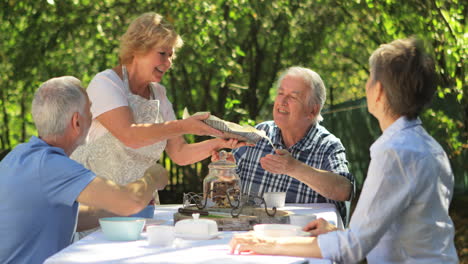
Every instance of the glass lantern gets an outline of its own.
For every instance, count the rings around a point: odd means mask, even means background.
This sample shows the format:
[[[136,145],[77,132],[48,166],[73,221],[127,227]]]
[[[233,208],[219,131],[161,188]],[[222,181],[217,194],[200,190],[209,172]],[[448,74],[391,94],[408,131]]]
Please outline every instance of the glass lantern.
[[[235,162],[228,161],[227,158],[228,154],[224,151],[219,152],[219,160],[208,165],[209,173],[205,178],[203,182],[203,195],[206,200],[206,207],[229,208],[229,207],[238,205],[240,193],[240,177],[237,175],[236,170],[237,166]]]

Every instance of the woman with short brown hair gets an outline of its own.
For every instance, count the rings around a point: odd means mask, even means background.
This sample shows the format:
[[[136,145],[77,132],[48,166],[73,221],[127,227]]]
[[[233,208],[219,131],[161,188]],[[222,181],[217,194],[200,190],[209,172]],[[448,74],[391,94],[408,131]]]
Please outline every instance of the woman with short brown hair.
[[[371,73],[366,85],[366,95],[369,112],[378,119],[383,134],[370,147],[371,161],[366,179],[348,228],[341,231],[321,218],[311,222],[303,229],[319,237],[307,237],[271,239],[259,237],[252,233],[235,236],[230,243],[232,252],[252,251],[263,254],[285,255],[326,258],[339,263],[355,263],[367,258],[367,263],[457,263],[458,259],[454,244],[454,225],[448,213],[448,209],[453,195],[454,178],[447,155],[442,148],[425,130],[418,116],[424,107],[429,104],[435,91],[435,71],[433,61],[424,51],[420,42],[415,39],[404,39],[381,45],[370,57]]]

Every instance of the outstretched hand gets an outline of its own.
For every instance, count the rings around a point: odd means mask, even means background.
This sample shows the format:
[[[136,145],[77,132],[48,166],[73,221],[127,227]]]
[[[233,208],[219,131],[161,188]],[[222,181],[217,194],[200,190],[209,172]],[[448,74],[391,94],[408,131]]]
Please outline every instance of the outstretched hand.
[[[323,218],[320,218],[315,220],[308,223],[303,229],[305,231],[311,233],[312,236],[316,236],[330,232],[338,230],[337,227],[331,224]]]
[[[214,162],[219,160],[219,154],[218,150],[226,148],[233,149],[245,146],[254,146],[253,144],[245,142],[241,142],[236,139],[227,139],[217,138],[216,140],[220,141],[217,148],[216,149],[212,151],[211,156],[212,154],[211,160]],[[233,157],[232,153],[228,152],[227,155],[227,160],[230,161],[235,162],[234,155]]]
[[[155,178],[156,182],[156,189],[159,190],[163,190],[168,183],[169,175],[168,171],[161,165],[161,164],[157,163],[148,168],[144,173],[147,174],[151,174],[151,176]]]
[[[220,142],[219,149],[227,148],[232,149],[233,149],[245,146],[255,146],[247,142],[239,141],[236,139],[224,139],[220,138],[221,144]]]
[[[294,158],[291,155],[287,150],[283,149],[276,149],[276,155],[269,154],[264,157],[260,159],[260,161],[262,168],[272,173],[280,174],[284,174],[288,175],[298,166],[297,162],[299,162]]]
[[[202,120],[209,118],[210,114],[211,113],[204,113],[206,114],[195,115],[182,120],[181,121],[184,125],[184,134],[204,135],[215,136],[222,136],[223,134],[224,133],[220,131],[211,127],[203,122]]]

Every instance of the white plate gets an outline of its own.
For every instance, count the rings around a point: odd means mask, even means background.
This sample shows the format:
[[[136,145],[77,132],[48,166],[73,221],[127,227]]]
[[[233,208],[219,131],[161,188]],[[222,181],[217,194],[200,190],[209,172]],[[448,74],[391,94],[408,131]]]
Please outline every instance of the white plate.
[[[185,234],[175,233],[175,237],[184,239],[193,240],[206,240],[214,238],[220,235],[222,233],[218,232],[213,234],[207,235],[203,235]]]

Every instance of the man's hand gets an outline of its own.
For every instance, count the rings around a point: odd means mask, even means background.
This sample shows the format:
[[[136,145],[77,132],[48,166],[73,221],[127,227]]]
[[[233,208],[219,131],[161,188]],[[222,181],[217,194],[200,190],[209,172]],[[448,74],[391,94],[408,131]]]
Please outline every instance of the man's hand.
[[[212,152],[211,161],[214,162],[215,162],[219,160],[220,158],[219,156],[219,152],[218,151],[214,151]],[[226,152],[227,157],[226,158],[227,161],[230,161],[235,163],[236,162],[235,159],[234,155],[230,152]]]
[[[316,236],[330,232],[338,230],[337,227],[331,224],[324,219],[323,218],[319,218],[319,219],[312,221],[306,225],[303,229],[305,231],[311,233],[312,236]]]
[[[169,177],[168,171],[161,165],[161,164],[157,163],[152,166],[149,167],[145,172],[145,174],[151,174],[151,176],[155,178],[156,184],[156,189],[159,190],[163,190],[168,183]]]
[[[290,175],[295,169],[298,165],[298,161],[292,157],[288,151],[284,149],[276,149],[276,155],[269,154],[264,157],[260,159],[260,161],[262,168],[272,173]]]

